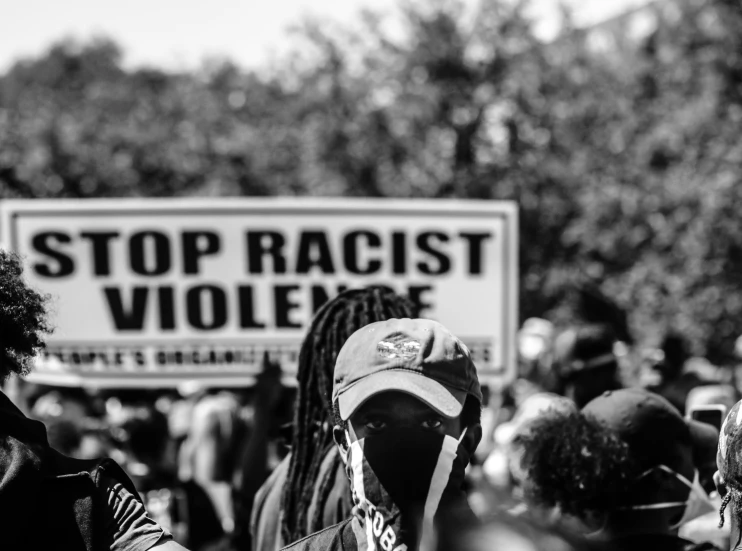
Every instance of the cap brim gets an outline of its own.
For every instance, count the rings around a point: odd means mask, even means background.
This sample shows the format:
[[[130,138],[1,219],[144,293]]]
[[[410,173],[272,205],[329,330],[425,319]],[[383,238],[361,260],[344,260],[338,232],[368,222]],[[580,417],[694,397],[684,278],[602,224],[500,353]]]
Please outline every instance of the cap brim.
[[[382,392],[393,391],[403,392],[411,395],[420,400],[445,417],[454,418],[460,416],[466,397],[466,391],[449,389],[440,383],[430,378],[415,372],[405,371],[385,370],[368,376],[360,380],[338,396],[339,408],[342,420],[346,420],[362,405],[373,396]]]

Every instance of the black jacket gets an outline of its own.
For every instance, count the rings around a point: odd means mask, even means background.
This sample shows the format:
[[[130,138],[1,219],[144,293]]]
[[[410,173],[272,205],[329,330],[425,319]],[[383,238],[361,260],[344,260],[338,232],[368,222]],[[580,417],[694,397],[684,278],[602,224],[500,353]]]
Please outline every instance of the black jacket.
[[[0,526],[0,548],[6,551],[37,549],[61,549],[72,551],[91,551],[100,549],[105,533],[105,494],[101,479],[104,474],[120,483],[135,496],[139,496],[129,478],[115,462],[109,459],[97,460],[77,460],[62,455],[49,447],[44,424],[28,418],[0,391]]]

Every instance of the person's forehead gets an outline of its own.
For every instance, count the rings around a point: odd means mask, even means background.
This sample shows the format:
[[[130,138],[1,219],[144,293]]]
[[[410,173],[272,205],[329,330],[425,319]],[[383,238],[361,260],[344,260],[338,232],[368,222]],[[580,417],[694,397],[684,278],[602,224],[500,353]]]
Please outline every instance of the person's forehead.
[[[392,414],[402,409],[409,413],[436,413],[433,409],[421,400],[410,394],[397,391],[386,391],[378,394],[372,397],[361,406],[354,414],[360,416],[372,412],[376,413],[381,412]]]

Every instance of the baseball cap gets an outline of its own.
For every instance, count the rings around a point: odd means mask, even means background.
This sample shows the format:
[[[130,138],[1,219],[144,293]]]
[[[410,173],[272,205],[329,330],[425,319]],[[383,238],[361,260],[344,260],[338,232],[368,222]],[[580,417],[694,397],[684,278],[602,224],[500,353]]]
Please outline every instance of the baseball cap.
[[[476,370],[466,346],[439,323],[431,320],[406,318],[381,321],[367,325],[351,335],[340,350],[335,365],[332,401],[338,401],[341,419],[346,420],[364,403],[375,394],[387,391],[398,391],[407,393],[419,399],[445,417],[454,418],[460,415],[467,396],[471,395],[482,403],[482,394]]]
[[[690,452],[694,464],[698,466],[707,463],[709,458],[714,458],[719,434],[713,426],[684,418],[673,405],[661,396],[642,388],[632,388],[606,392],[583,407],[583,413],[592,417],[602,425],[616,432],[626,442],[639,463],[644,469],[663,464],[672,469],[680,469]]]

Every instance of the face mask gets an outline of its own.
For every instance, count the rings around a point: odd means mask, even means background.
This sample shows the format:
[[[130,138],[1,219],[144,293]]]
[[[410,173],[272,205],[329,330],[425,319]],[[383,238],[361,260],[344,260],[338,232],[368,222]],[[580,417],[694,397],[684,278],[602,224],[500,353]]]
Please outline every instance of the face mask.
[[[679,522],[670,527],[671,530],[675,530],[680,526],[688,522],[715,510],[708,497],[705,491],[700,484],[698,471],[696,470],[694,476],[694,481],[691,483],[688,479],[664,465],[660,465],[645,472],[640,475],[639,479],[644,478],[652,472],[657,469],[661,470],[673,475],[682,483],[690,489],[690,493],[687,501],[683,502],[666,502],[626,507],[623,509],[636,510],[652,510],[676,507],[685,506],[684,512]]]
[[[469,459],[468,454],[460,444],[466,430],[459,439],[429,431],[414,429],[389,429],[378,435],[372,435],[352,443],[347,452],[343,454],[352,491],[355,518],[354,527],[360,551],[403,551],[416,548],[432,527],[432,522],[441,502],[460,491]],[[350,443],[348,432],[345,436]]]

